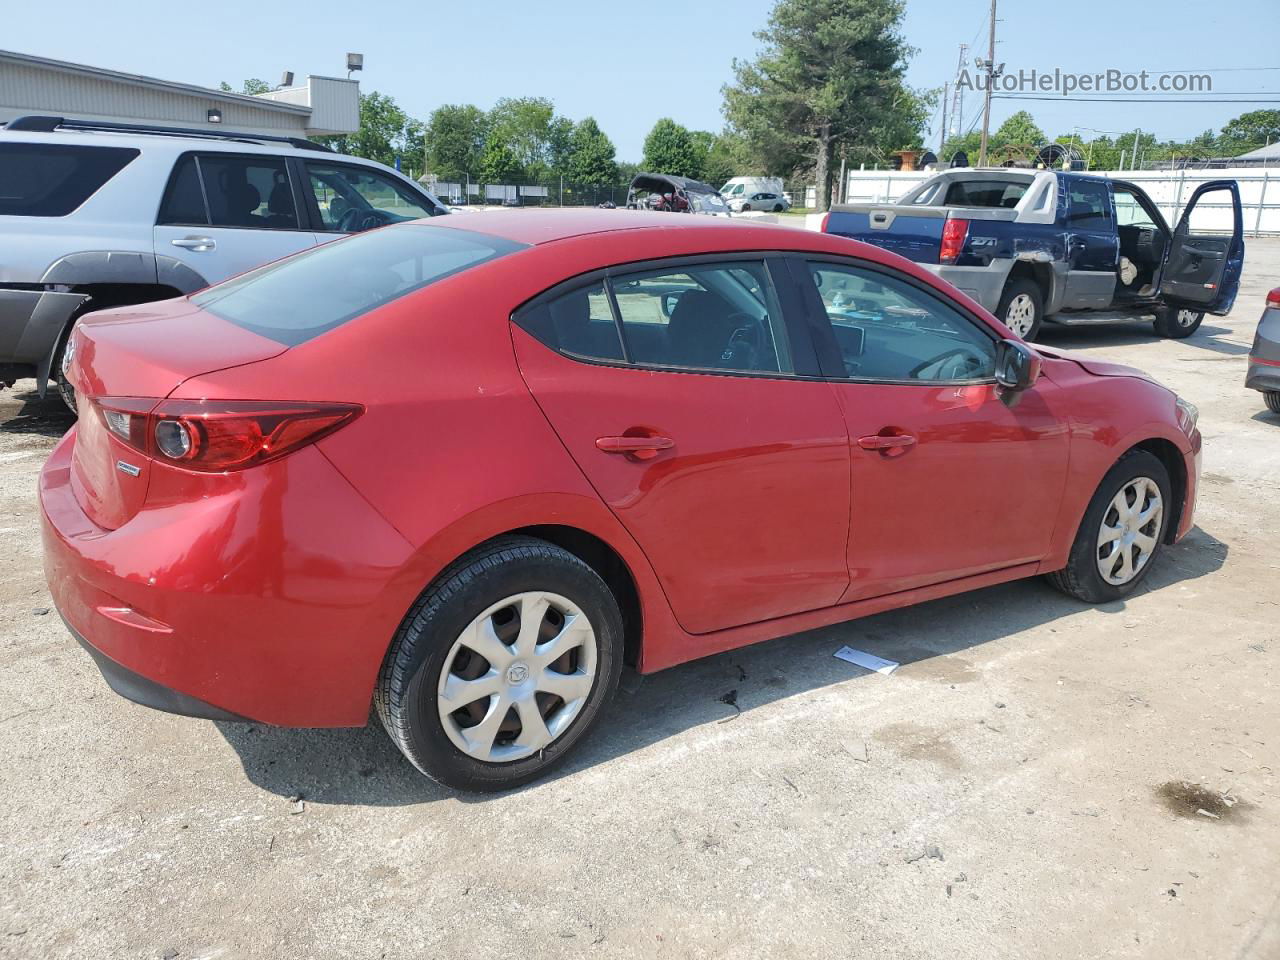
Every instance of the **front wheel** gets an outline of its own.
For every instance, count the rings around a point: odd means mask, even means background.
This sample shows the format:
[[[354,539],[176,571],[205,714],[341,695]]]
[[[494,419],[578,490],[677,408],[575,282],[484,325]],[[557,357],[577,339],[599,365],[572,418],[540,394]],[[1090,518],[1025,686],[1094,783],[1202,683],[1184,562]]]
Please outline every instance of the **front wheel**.
[[[1043,295],[1038,285],[1033,281],[1024,277],[1020,277],[1012,280],[1007,284],[996,311],[997,317],[1016,335],[1027,341],[1032,341],[1037,337],[1042,325],[1044,308]]]
[[[1149,452],[1134,450],[1122,457],[1106,474],[1089,504],[1071,549],[1066,567],[1048,576],[1049,581],[1064,593],[1090,603],[1101,603],[1119,599],[1131,593],[1147,574],[1163,543],[1172,505],[1170,477],[1163,463]]]
[[[1161,309],[1157,314],[1154,323],[1155,332],[1162,337],[1174,339],[1183,339],[1191,336],[1200,326],[1204,316],[1203,312],[1186,309],[1179,309],[1170,307]]]
[[[505,536],[460,558],[429,587],[401,625],[384,662],[375,694],[375,709],[392,740],[421,772],[445,785],[464,790],[490,791],[514,788],[548,772],[583,738],[615,691],[622,666],[623,626],[618,604],[604,581],[579,558],[543,540]]]

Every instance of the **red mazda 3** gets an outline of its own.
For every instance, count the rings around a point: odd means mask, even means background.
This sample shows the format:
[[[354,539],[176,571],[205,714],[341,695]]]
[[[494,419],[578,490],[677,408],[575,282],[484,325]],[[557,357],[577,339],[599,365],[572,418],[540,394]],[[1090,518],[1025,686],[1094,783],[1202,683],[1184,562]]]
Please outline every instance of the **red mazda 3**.
[[[396,225],[321,246],[188,297],[90,315],[75,330],[68,365],[81,419],[50,456],[40,481],[47,576],[58,610],[116,692],[146,705],[194,716],[295,726],[363,726],[374,707],[391,738],[423,773],[461,789],[500,789],[531,780],[560,761],[597,721],[626,663],[645,673],[744,644],[1038,573],[1085,602],[1109,601],[1134,590],[1162,548],[1192,527],[1201,446],[1194,407],[1135,370],[1027,347],[973,301],[903,258],[844,238],[786,228],[635,212],[509,211]]]

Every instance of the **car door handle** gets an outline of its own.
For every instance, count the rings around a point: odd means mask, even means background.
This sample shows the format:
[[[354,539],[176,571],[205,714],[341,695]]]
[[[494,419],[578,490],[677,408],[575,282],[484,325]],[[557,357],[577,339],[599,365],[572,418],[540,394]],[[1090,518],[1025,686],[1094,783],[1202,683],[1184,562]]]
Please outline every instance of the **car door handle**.
[[[206,251],[216,249],[216,243],[214,239],[209,237],[190,236],[183,238],[176,238],[171,240],[171,245],[195,251]]]
[[[916,437],[908,434],[878,434],[859,438],[858,443],[859,447],[865,450],[878,451],[887,456],[895,456],[904,453],[917,442]]]
[[[596,439],[596,447],[603,452],[624,454],[639,460],[652,459],[661,451],[673,448],[675,444],[671,438],[659,436],[608,436]]]

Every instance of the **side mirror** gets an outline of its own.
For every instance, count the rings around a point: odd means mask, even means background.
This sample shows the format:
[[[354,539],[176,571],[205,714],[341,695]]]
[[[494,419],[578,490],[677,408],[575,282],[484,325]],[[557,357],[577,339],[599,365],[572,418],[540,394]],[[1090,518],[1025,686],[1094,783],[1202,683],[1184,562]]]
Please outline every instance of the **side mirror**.
[[[1016,393],[1028,388],[1036,382],[1040,375],[1043,358],[1023,342],[1011,339],[1006,339],[1001,341],[997,348],[995,376],[997,383],[1007,391]]]

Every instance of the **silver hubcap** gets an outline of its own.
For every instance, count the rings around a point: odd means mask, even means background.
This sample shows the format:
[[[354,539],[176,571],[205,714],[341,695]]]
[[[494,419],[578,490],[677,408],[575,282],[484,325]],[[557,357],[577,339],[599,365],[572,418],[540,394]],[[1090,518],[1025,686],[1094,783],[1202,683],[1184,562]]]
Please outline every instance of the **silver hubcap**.
[[[1128,482],[1117,492],[1103,518],[1098,539],[1097,565],[1103,579],[1113,585],[1123,585],[1131,581],[1146,565],[1156,550],[1161,527],[1163,506],[1158,485],[1151,478],[1139,477]]]
[[[597,666],[597,642],[592,626],[583,612],[565,597],[545,592],[526,592],[501,600],[477,616],[454,642],[446,657],[437,692],[438,713],[446,734],[457,748],[479,761],[508,762],[530,756],[547,747],[565,731],[581,711],[593,687]]]
[[[1187,328],[1194,325],[1200,314],[1195,311],[1183,309],[1177,312],[1176,319],[1176,323],[1181,327]]]
[[[1019,336],[1024,337],[1030,332],[1035,318],[1035,306],[1031,297],[1026,294],[1019,294],[1010,301],[1006,312],[1005,325]]]

